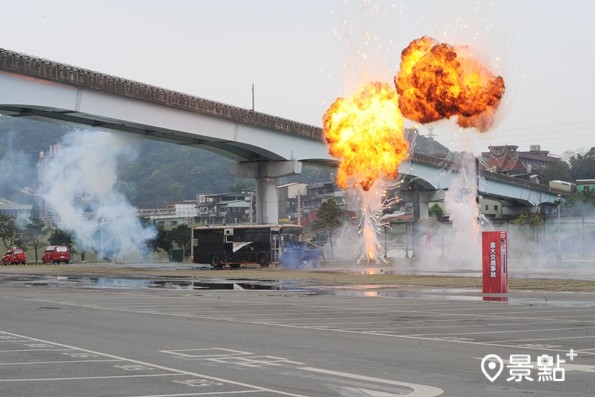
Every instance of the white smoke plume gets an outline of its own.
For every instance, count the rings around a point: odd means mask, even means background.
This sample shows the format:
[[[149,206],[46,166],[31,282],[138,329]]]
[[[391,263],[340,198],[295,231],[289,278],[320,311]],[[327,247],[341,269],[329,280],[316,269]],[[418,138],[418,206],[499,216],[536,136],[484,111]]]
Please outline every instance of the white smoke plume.
[[[10,130],[6,135],[2,137],[2,144],[5,150],[3,154],[0,158],[0,168],[3,172],[0,172],[0,187],[22,187],[30,185],[31,181],[35,181],[35,174],[32,169],[31,165],[31,161],[25,152],[17,145],[13,142],[16,132]]]
[[[137,215],[137,211],[116,188],[118,164],[135,160],[137,154],[138,140],[122,133],[115,134],[104,132],[77,130],[65,136],[61,144],[52,151],[51,155],[46,155],[41,165],[41,182],[40,191],[46,205],[54,214],[60,228],[74,232],[79,250],[93,249],[101,256],[115,260],[142,260],[147,253],[146,242],[157,234],[154,228],[142,226]]]
[[[451,238],[449,242],[449,256],[458,258],[463,267],[468,266],[477,267],[477,264],[481,263],[481,231],[477,220],[479,213],[478,206],[476,201],[477,193],[477,172],[475,162],[475,157],[469,153],[463,153],[459,159],[458,172],[447,192],[444,197],[444,205],[452,223]]]

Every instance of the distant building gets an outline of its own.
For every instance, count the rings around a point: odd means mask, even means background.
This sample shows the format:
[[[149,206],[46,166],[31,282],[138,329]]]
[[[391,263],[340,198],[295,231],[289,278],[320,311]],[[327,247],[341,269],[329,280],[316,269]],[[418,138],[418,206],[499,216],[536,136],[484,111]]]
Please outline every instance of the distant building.
[[[529,151],[518,151],[518,146],[514,145],[502,145],[500,146],[489,146],[489,152],[483,152],[480,157],[480,161],[483,169],[536,183],[541,183],[541,177],[540,172],[550,165],[561,161],[560,157],[550,156],[548,151],[541,150],[539,145],[531,145]]]
[[[181,223],[201,225],[252,223],[256,220],[254,191],[240,193],[198,194],[197,199],[186,202],[170,204],[165,209],[139,210],[139,215],[153,219],[157,224],[174,226]],[[352,192],[340,189],[334,180],[309,184],[303,183],[283,183],[277,186],[279,223],[300,224],[306,227],[315,219],[319,208],[325,201],[333,199],[352,219],[356,219],[360,209],[357,195]],[[550,156],[549,152],[540,150],[539,145],[532,145],[530,151],[521,153],[515,145],[489,146],[489,152],[482,153],[481,162],[484,169],[540,183],[539,171],[551,163],[561,161],[559,157]],[[444,191],[437,192],[433,200],[422,205],[412,192],[410,183],[397,187],[388,189],[382,201],[392,203],[382,211],[383,219],[398,223],[407,223],[428,216],[428,208],[437,203],[444,211],[443,199]],[[487,217],[494,219],[502,219],[516,217],[526,207],[519,207],[515,199],[479,197],[478,202],[478,210]],[[429,138],[418,135],[415,142],[424,144],[434,150],[439,148],[437,155],[442,155],[446,152]],[[590,181],[592,189],[595,189],[595,181]],[[449,219],[445,210],[443,220]]]
[[[530,145],[530,151],[519,152],[519,159],[525,166],[529,171],[539,171],[545,169],[548,165],[559,163],[561,160],[561,158],[556,156],[551,156],[548,151],[541,150],[540,145]]]
[[[154,209],[142,209],[138,210],[139,217],[151,219],[157,226],[175,226],[183,224],[192,225],[194,222],[197,214],[196,201],[192,200],[190,201],[185,201],[177,203],[167,203],[164,208]]]
[[[0,214],[3,214],[13,218],[17,221],[23,221],[27,222],[31,219],[33,207],[32,205],[21,204],[15,203],[9,200],[0,197]]]
[[[195,225],[240,224],[248,224],[256,222],[255,195],[253,191],[238,193],[204,194],[198,194],[196,200],[188,200],[176,203],[168,203],[164,208],[154,209],[138,209],[138,216],[151,219],[157,226],[171,227],[182,224]],[[278,186],[278,203],[279,223],[291,223],[306,226],[315,219],[318,208],[325,200],[334,199],[340,207],[346,208],[347,202],[344,191],[337,186],[335,181],[328,181],[309,185],[305,183],[289,183]]]
[[[576,191],[580,193],[587,193],[585,192],[595,193],[595,179],[577,179],[576,182]]]
[[[489,146],[489,152],[483,152],[481,155],[481,162],[486,169],[492,172],[513,176],[527,173],[527,169],[518,156],[521,154],[517,152],[518,146],[512,145],[505,145],[503,146]]]
[[[192,225],[204,225],[227,224],[250,223],[255,219],[253,192],[246,193],[199,194],[196,200],[190,200],[174,203],[167,203],[164,208],[154,209],[139,209],[138,213],[140,217],[149,218],[158,226],[172,227],[183,224]]]
[[[501,145],[499,146],[489,146],[489,152],[483,152],[481,155],[481,162],[484,168],[490,171],[515,177],[526,176],[536,173],[544,169],[550,164],[557,163],[561,161],[560,157],[550,156],[548,151],[542,151],[539,145],[531,145],[529,151],[518,151],[518,146],[514,145]]]
[[[308,210],[303,207],[303,201],[307,196],[307,189],[308,185],[305,183],[291,183],[278,186],[277,190],[278,192],[278,200],[279,206],[278,210],[280,223],[302,223],[301,219],[305,213],[307,215]]]

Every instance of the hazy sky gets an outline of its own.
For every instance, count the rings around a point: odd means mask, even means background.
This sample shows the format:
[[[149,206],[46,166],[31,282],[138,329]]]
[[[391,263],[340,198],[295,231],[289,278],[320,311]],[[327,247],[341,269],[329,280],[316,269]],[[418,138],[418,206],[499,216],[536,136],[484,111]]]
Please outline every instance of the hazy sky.
[[[478,54],[493,71],[503,77],[507,88],[496,126],[488,133],[480,134],[472,130],[459,131],[451,120],[433,126],[433,135],[452,150],[486,151],[488,145],[503,144],[518,145],[520,150],[529,150],[529,145],[540,144],[542,149],[561,156],[566,150],[579,151],[595,146],[595,53],[595,2],[590,0],[561,2],[542,0],[456,1],[405,0],[397,1],[297,0],[293,1],[271,0],[104,0],[100,1],[58,0],[29,0],[25,2],[2,1],[2,22],[0,26],[0,47],[166,88],[245,108],[252,108],[252,84],[255,88],[254,110],[321,127],[323,113],[338,96],[350,95],[363,82],[374,80],[391,82],[399,68],[401,51],[414,39],[427,35],[454,45],[467,45]],[[431,130],[423,125],[420,130],[426,135]]]

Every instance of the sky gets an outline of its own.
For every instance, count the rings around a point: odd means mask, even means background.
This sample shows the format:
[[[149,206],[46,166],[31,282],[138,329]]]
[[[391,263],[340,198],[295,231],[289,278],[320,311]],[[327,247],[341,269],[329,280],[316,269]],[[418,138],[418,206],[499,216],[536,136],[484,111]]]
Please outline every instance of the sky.
[[[450,0],[351,1],[347,0],[209,0],[103,0],[99,2],[71,0],[32,0],[17,2],[3,0],[0,48],[11,50],[109,74],[320,127],[324,113],[336,98],[352,95],[364,82],[377,81],[391,83],[399,69],[401,51],[413,40],[425,35],[449,44],[468,46],[494,73],[504,78],[506,90],[494,127],[486,133],[460,129],[450,120],[418,127],[423,136],[429,134],[452,150],[464,150],[478,154],[492,145],[517,145],[521,151],[529,150],[529,145],[537,145],[555,155],[563,156],[568,152],[583,152],[595,145],[595,52],[595,2],[588,0],[551,1],[525,0],[476,1]],[[408,121],[407,126],[418,126]]]

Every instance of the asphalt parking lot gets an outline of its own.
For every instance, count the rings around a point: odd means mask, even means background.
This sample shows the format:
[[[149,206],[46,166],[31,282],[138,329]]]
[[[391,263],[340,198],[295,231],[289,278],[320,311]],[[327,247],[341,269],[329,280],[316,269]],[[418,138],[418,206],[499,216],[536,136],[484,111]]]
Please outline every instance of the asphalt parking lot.
[[[512,291],[505,302],[486,301],[474,288],[441,288],[293,283],[254,285],[237,280],[223,288],[198,280],[150,284],[107,277],[98,283],[96,278],[70,278],[65,276],[27,277],[13,276],[0,280],[0,396],[235,396],[239,395],[262,396],[468,396],[591,396],[595,369],[595,293]]]

